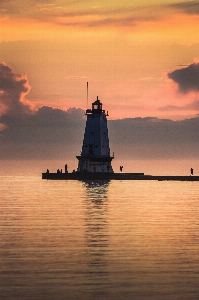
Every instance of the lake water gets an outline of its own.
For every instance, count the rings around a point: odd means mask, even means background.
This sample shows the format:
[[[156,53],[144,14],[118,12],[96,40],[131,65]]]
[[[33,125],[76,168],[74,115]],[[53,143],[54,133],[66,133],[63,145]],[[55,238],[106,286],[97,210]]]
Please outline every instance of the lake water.
[[[41,174],[25,175],[1,174],[0,179],[0,300],[49,299],[81,299],[89,300],[98,299],[108,300],[175,299],[199,299],[199,182],[114,181],[108,182],[52,181],[41,180]]]

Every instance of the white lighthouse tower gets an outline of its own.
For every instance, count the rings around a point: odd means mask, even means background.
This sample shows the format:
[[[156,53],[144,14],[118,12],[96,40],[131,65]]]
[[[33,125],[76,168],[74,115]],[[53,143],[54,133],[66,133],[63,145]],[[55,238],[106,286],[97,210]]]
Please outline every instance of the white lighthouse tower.
[[[76,156],[78,160],[78,167],[77,172],[100,172],[113,173],[113,169],[111,165],[111,162],[114,157],[110,155],[109,141],[108,136],[107,120],[106,116],[108,116],[108,112],[106,113],[102,108],[102,104],[98,99],[92,103],[92,109],[87,109],[86,112],[87,118],[85,131],[82,149],[81,156]]]

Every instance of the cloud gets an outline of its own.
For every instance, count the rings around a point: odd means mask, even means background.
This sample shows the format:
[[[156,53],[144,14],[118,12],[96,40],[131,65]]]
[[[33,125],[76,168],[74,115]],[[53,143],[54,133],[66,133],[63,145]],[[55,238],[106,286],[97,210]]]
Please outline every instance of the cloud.
[[[168,77],[178,84],[178,85],[180,92],[185,93],[192,92],[190,91],[198,92],[199,90],[199,63],[193,63],[186,67],[179,69],[177,69],[169,73],[168,72]]]
[[[47,1],[32,0],[30,1],[22,0],[19,2],[11,0],[1,2],[0,14],[4,16],[11,16],[15,15],[16,17],[28,19],[37,20],[44,22],[53,23],[64,26],[99,27],[110,27],[114,26],[129,27],[135,26],[139,22],[146,22],[156,20],[160,18],[159,12],[155,13],[154,7],[147,5],[128,4],[114,3],[106,3],[106,1],[102,1],[99,6],[93,6],[93,2],[89,0],[87,2],[83,1],[70,1],[64,4],[61,0]],[[150,15],[149,11],[153,11]]]
[[[4,115],[2,120],[7,127],[1,133],[0,159],[35,159],[52,160],[56,159],[65,160],[76,160],[76,155],[80,154],[86,122],[83,109],[71,108],[66,111],[49,107],[41,107],[38,111],[33,114],[29,114],[16,116]],[[170,159],[175,158],[179,159],[190,158],[199,158],[199,117],[191,119],[176,121],[153,118],[133,118],[117,120],[109,120],[108,123],[109,136],[111,151],[115,153],[116,160],[129,159]]]
[[[13,73],[12,69],[7,65],[4,63],[0,63],[0,115],[2,114],[17,115],[27,113],[31,113],[30,103],[29,105],[25,100],[25,95],[29,92],[30,88],[30,86],[26,78],[23,78],[21,75]]]
[[[185,1],[183,2],[170,4],[168,5],[167,6],[175,9],[181,11],[186,14],[199,14],[199,2],[197,1]]]
[[[10,0],[1,0],[0,14],[3,16],[14,16],[23,19],[35,20],[43,22],[56,24],[69,27],[86,27],[90,28],[107,27],[112,27],[114,26],[123,28],[136,26],[138,23],[147,22],[159,21],[164,19],[166,15],[169,16],[179,11],[188,14],[199,14],[199,6],[198,1],[187,1],[178,3],[164,4],[158,3],[151,5],[150,1],[144,3],[130,3],[131,1],[125,3],[117,1],[113,3],[102,0],[99,5],[94,5],[93,1],[89,0],[85,1],[81,0],[73,1],[51,0],[22,0],[18,1]]]
[[[190,110],[199,111],[199,100],[196,100],[189,104],[183,106],[171,105],[167,105],[159,108],[160,111],[185,111]]]
[[[199,158],[198,149],[199,151],[199,117],[178,121],[174,121],[165,119],[149,118],[132,118],[120,120],[115,120],[109,121],[109,133],[111,144],[111,150],[115,152],[115,156],[119,159],[172,159]]]
[[[44,106],[39,109],[32,114],[17,115],[13,116],[4,114],[2,117],[2,121],[7,127],[1,132],[1,136],[0,159],[57,159],[63,157],[75,157],[81,149],[77,145],[82,138],[83,134],[85,120],[84,119],[84,111],[81,109],[71,108],[66,111]]]

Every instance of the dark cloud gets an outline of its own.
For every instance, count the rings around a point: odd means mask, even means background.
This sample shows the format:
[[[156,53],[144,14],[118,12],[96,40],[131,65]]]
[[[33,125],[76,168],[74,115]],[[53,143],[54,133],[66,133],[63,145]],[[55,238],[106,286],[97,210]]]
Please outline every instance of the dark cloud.
[[[3,115],[3,121],[8,127],[1,132],[1,136],[0,159],[63,159],[61,160],[74,159],[79,154],[81,150],[85,126],[86,122],[83,110],[72,108],[67,111],[63,111],[59,109],[54,109],[50,107],[42,107],[35,113],[16,117]],[[153,118],[134,118],[118,120],[109,120],[108,123],[111,152],[114,152],[117,160],[124,159],[143,159],[194,158],[199,158],[199,117],[181,121],[176,121]]]
[[[111,150],[115,152],[115,156],[119,159],[172,159],[199,158],[199,117],[180,121],[176,121],[153,118],[134,118],[109,121],[109,129],[111,145]]]
[[[71,108],[66,111],[49,107],[41,107],[39,110],[32,114],[27,114],[15,116],[6,115],[2,116],[2,122],[7,125],[7,128],[1,132],[1,138],[0,157],[3,159],[48,159],[66,157],[74,158],[75,155],[79,154],[80,149],[78,141],[82,139],[84,127],[84,111],[80,109]]]
[[[180,92],[185,93],[192,91],[198,92],[199,90],[199,63],[193,63],[186,67],[179,69],[177,69],[172,72],[168,73],[168,77],[177,83],[179,87]]]
[[[184,1],[184,2],[169,4],[168,6],[176,9],[177,10],[181,11],[186,14],[199,14],[199,2],[197,1]]]
[[[31,112],[30,106],[26,103],[25,102],[25,95],[29,92],[30,88],[30,86],[27,80],[28,79],[23,78],[21,75],[13,73],[12,69],[7,65],[4,63],[0,63],[0,106],[1,112],[0,110],[0,115],[6,112],[6,114],[17,115]]]

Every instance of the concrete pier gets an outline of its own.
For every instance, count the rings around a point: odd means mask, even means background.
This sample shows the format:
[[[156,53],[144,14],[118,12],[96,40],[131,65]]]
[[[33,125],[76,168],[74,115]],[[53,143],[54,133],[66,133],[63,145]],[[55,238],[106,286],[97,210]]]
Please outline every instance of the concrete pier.
[[[174,176],[168,175],[163,176],[159,175],[144,175],[144,173],[109,173],[95,172],[97,173],[89,172],[83,172],[61,173],[49,173],[45,172],[47,173],[42,173],[42,179],[51,180],[146,180],[167,181],[199,181],[199,176],[188,176],[178,175],[180,176],[172,175]]]

